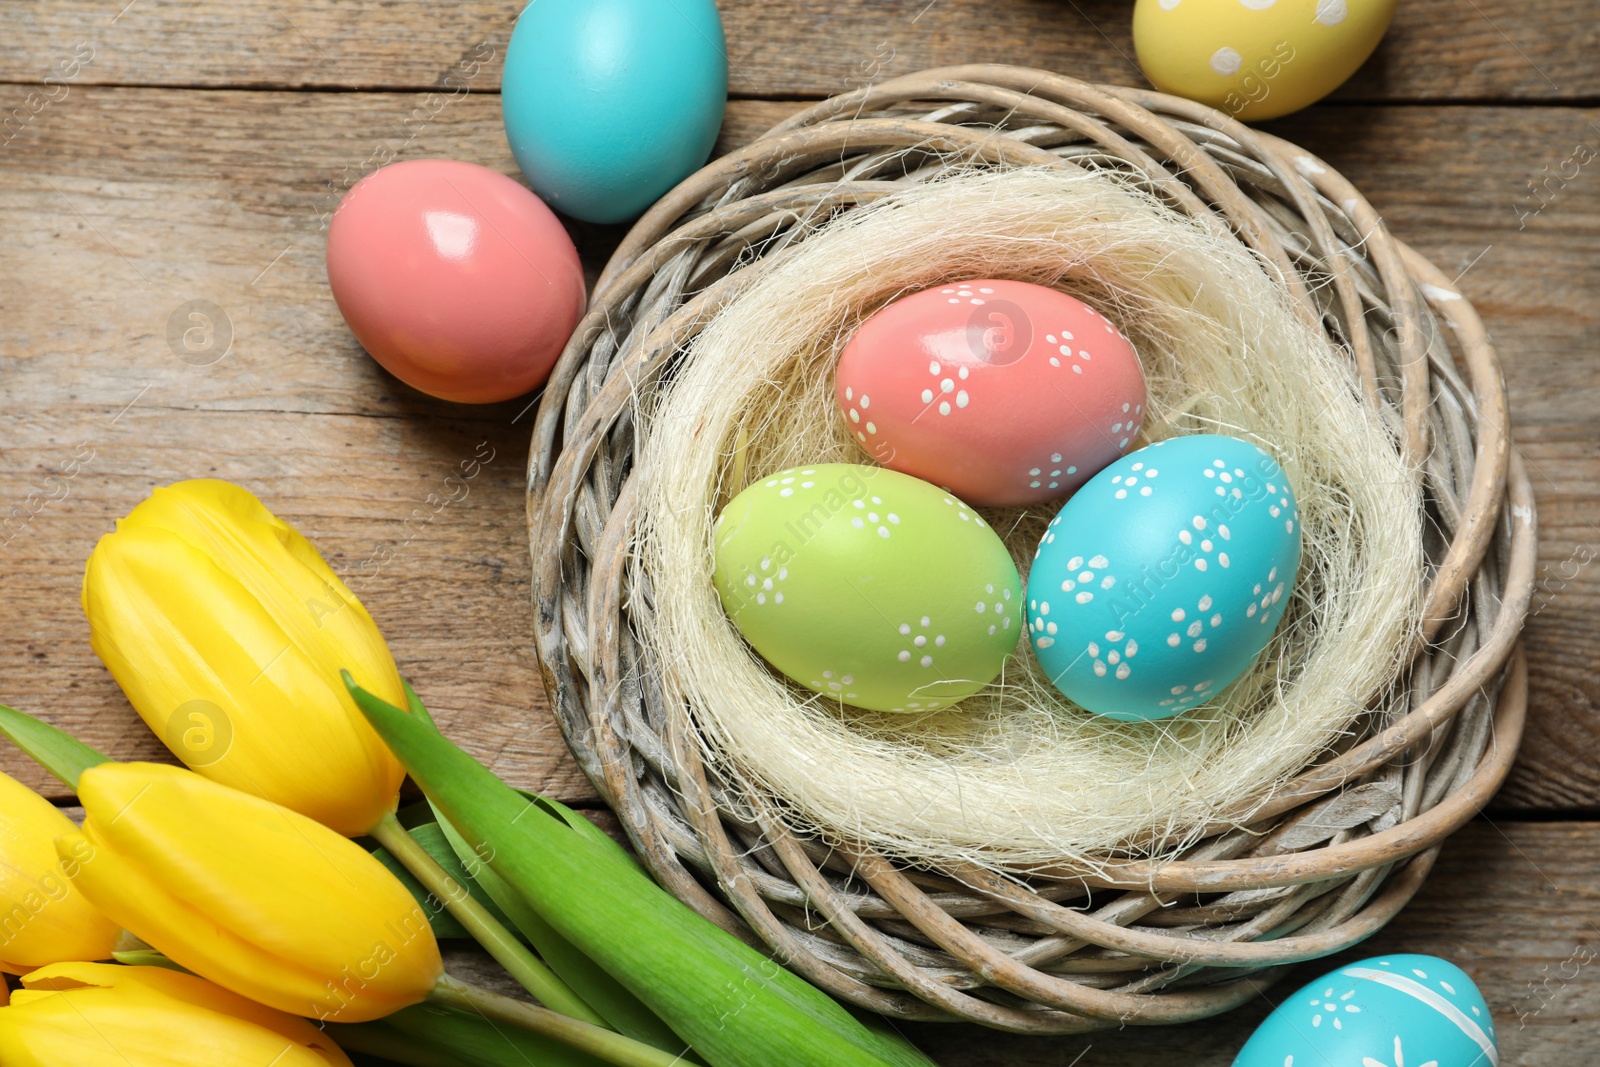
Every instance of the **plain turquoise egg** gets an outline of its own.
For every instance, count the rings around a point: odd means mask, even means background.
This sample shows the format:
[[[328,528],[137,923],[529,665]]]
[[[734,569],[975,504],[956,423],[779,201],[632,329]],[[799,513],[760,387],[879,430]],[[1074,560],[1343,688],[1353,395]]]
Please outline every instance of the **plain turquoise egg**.
[[[575,218],[598,223],[622,222],[636,216],[705,162],[720,128],[727,92],[727,60],[721,19],[711,0],[535,0],[520,15],[508,46],[502,82],[502,116],[512,152],[532,188],[553,207]]]

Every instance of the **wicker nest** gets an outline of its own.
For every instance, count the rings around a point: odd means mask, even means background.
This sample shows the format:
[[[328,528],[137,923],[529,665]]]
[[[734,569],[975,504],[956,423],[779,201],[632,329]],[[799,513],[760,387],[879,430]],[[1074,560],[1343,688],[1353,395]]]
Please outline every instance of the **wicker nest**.
[[[842,999],[898,1018],[966,1020],[1017,1032],[1069,1033],[1128,1023],[1169,1024],[1210,1016],[1251,998],[1286,965],[1346,949],[1381,928],[1417,892],[1446,836],[1480,810],[1510,770],[1526,713],[1526,667],[1516,645],[1533,586],[1536,541],[1531,486],[1511,443],[1499,363],[1476,313],[1438,269],[1388,234],[1374,210],[1344,178],[1303,150],[1188,100],[1013,67],[971,66],[922,72],[818,103],[686,180],[636,223],[599,279],[590,309],[554,372],[533,433],[528,508],[538,649],[549,694],[567,741],[657,879],[686,903]],[[1298,305],[1349,353],[1370,401],[1398,428],[1407,459],[1422,470],[1430,555],[1421,634],[1400,690],[1364,728],[1251,809],[1246,825],[1228,821],[1176,860],[1115,860],[1089,872],[1020,878],[977,867],[915,871],[849,841],[802,840],[783,832],[775,812],[728,802],[723,783],[702,763],[690,715],[664,699],[635,633],[649,625],[647,596],[630,596],[627,565],[635,531],[636,405],[710,316],[763,269],[764,256],[807,235],[796,219],[871,201],[958,164],[1020,165],[1110,161],[1142,173],[1180,211],[1217,218],[1279,273]]]

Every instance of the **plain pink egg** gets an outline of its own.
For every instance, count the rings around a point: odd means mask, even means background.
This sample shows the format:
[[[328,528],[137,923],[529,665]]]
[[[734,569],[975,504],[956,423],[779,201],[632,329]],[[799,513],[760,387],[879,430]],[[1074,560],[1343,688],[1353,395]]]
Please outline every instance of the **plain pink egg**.
[[[361,180],[343,197],[329,228],[326,268],[335,300],[357,339],[380,364],[412,387],[439,398],[466,403],[486,403],[520,396],[542,385],[582,314],[586,290],[578,254],[561,223],[536,195],[512,179],[481,166],[447,159],[392,163]]]
[[[1029,505],[1065,496],[1128,450],[1141,424],[1147,391],[1135,349],[1115,325],[1084,302],[1043,286],[1008,280],[976,279],[924,290],[889,303],[864,322],[846,345],[836,372],[836,399],[859,443],[879,464],[942,486],[972,505]]]

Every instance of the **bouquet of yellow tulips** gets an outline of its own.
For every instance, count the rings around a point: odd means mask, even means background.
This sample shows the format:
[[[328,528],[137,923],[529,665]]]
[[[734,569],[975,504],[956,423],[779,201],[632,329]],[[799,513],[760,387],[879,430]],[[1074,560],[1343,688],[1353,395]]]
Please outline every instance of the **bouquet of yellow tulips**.
[[[561,804],[516,792],[444,737],[398,671],[372,617],[307,540],[241,487],[203,479],[157,489],[95,547],[82,591],[93,646],[140,715],[187,767],[114,761],[42,721],[0,705],[0,731],[76,792],[86,813],[81,828],[20,782],[0,776],[0,968],[19,984],[0,1011],[0,1063],[10,1067],[309,1065],[364,1063],[654,1067],[698,1062],[713,1067],[927,1067],[931,1061],[895,1035],[863,1022],[821,992],[684,906],[652,882],[621,846]],[[529,995],[509,998],[446,973],[437,937],[473,936]],[[396,810],[407,772],[427,798],[411,811]]]

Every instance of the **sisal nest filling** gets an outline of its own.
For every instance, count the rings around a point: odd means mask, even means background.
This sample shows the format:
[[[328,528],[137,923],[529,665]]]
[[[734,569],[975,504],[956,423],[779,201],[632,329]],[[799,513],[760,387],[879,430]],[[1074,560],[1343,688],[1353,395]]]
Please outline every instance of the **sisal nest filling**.
[[[1346,356],[1295,311],[1282,286],[1242,243],[1171,210],[1122,176],[1053,168],[955,172],[829,220],[714,315],[641,415],[640,516],[632,586],[651,590],[654,623],[640,634],[670,699],[689,709],[705,758],[734,792],[773,800],[791,831],[868,845],[921,866],[964,862],[1013,870],[1095,864],[1132,855],[1168,856],[1224,825],[1244,822],[1275,787],[1341,741],[1393,682],[1416,631],[1425,556],[1419,476],[1402,462],[1399,442],[1362,397]],[[747,646],[725,614],[712,584],[712,524],[725,502],[752,482],[784,467],[829,462],[869,462],[834,407],[832,367],[854,327],[893,298],[929,286],[972,277],[1011,278],[1054,287],[1087,301],[1134,341],[1149,388],[1141,445],[1186,433],[1228,433],[1259,443],[1282,463],[1298,495],[1304,544],[1300,576],[1284,621],[1252,669],[1210,703],[1159,723],[1115,723],[1073,706],[1040,672],[1024,640],[995,683],[956,706],[920,716],[866,712],[817,696],[779,677]],[[1056,504],[984,511],[1023,574]]]

